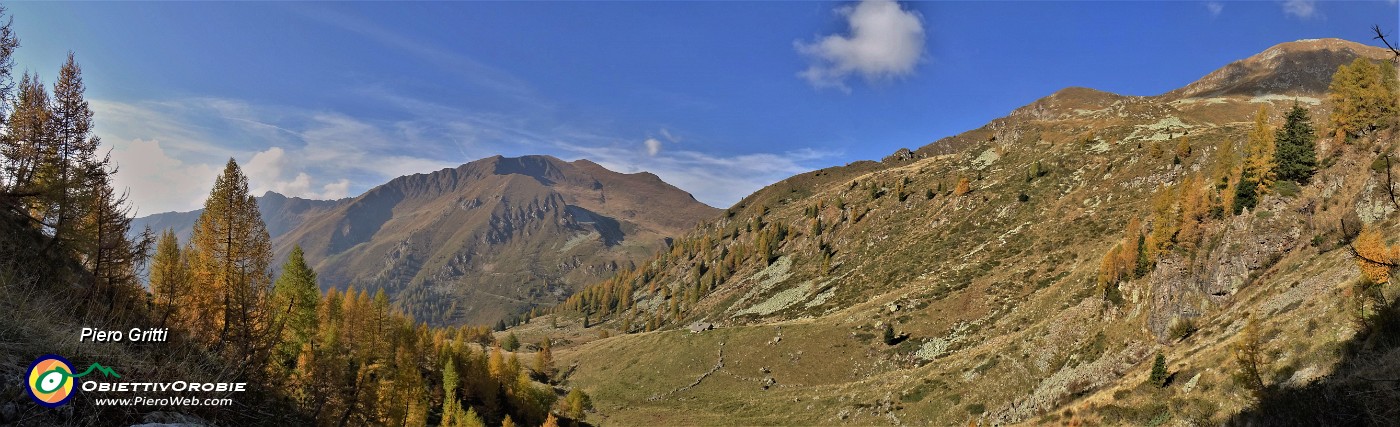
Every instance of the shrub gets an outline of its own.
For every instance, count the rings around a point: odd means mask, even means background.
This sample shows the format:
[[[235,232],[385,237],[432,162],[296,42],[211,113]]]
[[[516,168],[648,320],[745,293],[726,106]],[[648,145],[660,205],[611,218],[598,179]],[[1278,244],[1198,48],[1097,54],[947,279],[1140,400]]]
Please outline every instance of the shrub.
[[[1167,332],[1170,339],[1179,341],[1189,336],[1198,330],[1198,328],[1190,318],[1178,317],[1173,319],[1168,328]]]
[[[1295,197],[1300,193],[1301,189],[1298,183],[1291,181],[1279,181],[1275,183],[1274,190],[1280,195],[1286,197]]]
[[[973,403],[965,406],[966,410],[973,415],[979,415],[985,412],[986,408],[984,403]]]

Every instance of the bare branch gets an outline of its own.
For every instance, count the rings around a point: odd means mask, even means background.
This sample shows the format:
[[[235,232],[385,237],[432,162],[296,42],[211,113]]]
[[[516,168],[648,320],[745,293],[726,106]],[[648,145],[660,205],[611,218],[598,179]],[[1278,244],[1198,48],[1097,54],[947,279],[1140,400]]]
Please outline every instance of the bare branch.
[[[1383,33],[1379,25],[1373,25],[1372,29],[1376,36],[1372,38],[1381,40],[1392,53],[1400,58],[1400,51],[1388,41],[1386,34]]]

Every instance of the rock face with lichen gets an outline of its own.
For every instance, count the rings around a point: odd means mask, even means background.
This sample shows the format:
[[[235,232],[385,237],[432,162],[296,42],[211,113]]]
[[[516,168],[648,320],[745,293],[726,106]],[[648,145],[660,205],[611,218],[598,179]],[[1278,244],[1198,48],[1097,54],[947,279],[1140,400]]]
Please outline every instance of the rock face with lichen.
[[[1273,199],[1273,203],[1258,206],[1256,210],[1229,219],[1225,228],[1213,241],[1200,242],[1204,247],[1192,258],[1175,252],[1159,260],[1154,270],[1147,277],[1150,298],[1148,329],[1161,340],[1166,340],[1168,327],[1175,318],[1198,318],[1206,309],[1217,308],[1232,301],[1229,297],[1255,280],[1287,253],[1299,245],[1302,235],[1314,231],[1296,207],[1310,202],[1306,199],[1283,200]]]

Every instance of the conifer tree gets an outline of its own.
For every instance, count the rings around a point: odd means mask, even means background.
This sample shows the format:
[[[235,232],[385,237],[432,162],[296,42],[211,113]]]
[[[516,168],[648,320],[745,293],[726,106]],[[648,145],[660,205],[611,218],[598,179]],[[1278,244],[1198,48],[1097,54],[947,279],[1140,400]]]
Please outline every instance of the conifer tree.
[[[564,404],[565,414],[575,421],[581,421],[585,419],[586,411],[591,410],[592,406],[591,398],[579,388],[574,388],[565,396]]]
[[[1164,355],[1160,352],[1156,354],[1149,379],[1149,382],[1153,385],[1160,388],[1165,386],[1168,377],[1168,373]]]
[[[971,191],[970,185],[970,181],[965,177],[960,178],[954,191],[953,195],[957,196],[961,196],[966,194]]]
[[[547,337],[540,344],[540,350],[536,353],[534,370],[546,378],[553,376],[554,366],[550,341]]]
[[[277,362],[281,363],[282,367],[290,368],[303,345],[309,343],[316,329],[317,315],[317,305],[321,297],[316,274],[305,262],[303,251],[298,244],[293,249],[282,269],[282,274],[275,282],[270,306],[274,319],[273,323],[281,330],[281,341],[278,346]]]
[[[515,352],[519,347],[519,340],[513,332],[510,332],[503,338],[501,346],[505,351]]]
[[[560,427],[557,418],[553,413],[549,413],[545,421],[542,425],[542,427]]]
[[[1376,129],[1393,125],[1400,109],[1397,105],[1397,93],[1400,89],[1393,66],[1389,62],[1377,63],[1366,58],[1358,57],[1351,64],[1343,65],[1334,73],[1329,88],[1328,99],[1333,108],[1328,122],[1339,141]]]
[[[270,238],[257,208],[256,200],[248,192],[248,182],[235,161],[230,159],[221,175],[217,178],[200,216],[195,223],[191,240],[195,255],[193,261],[195,276],[194,308],[201,319],[197,334],[216,347],[231,350],[231,355],[249,360],[264,355],[267,325],[265,305],[270,283],[269,267],[271,256]]]
[[[4,195],[17,200],[17,206],[11,209],[25,216],[33,227],[47,226],[44,215],[47,210],[46,196],[51,192],[47,189],[47,182],[39,178],[45,171],[45,165],[53,162],[53,138],[51,133],[53,116],[50,106],[48,91],[38,77],[26,72],[19,83],[12,113],[8,118],[8,131],[1,140],[4,145],[0,152],[4,158],[5,168]]]
[[[1266,368],[1265,356],[1257,320],[1251,317],[1246,322],[1245,326],[1240,332],[1234,347],[1234,357],[1238,370],[1236,374],[1237,380],[1246,387],[1257,394],[1264,390],[1263,373]]]
[[[0,105],[0,123],[5,121],[9,101],[11,101],[14,89],[13,71],[14,65],[13,54],[20,45],[20,41],[13,30],[13,17],[6,18],[7,10],[0,5],[0,18],[5,18],[5,23],[0,26]]]
[[[152,294],[160,320],[160,326],[164,327],[172,315],[176,315],[187,302],[190,293],[191,275],[188,253],[181,248],[174,231],[167,229],[160,236],[150,267],[150,277],[149,282]]]
[[[1254,121],[1254,126],[1249,135],[1246,147],[1246,156],[1242,173],[1236,189],[1234,204],[1234,211],[1236,215],[1246,208],[1252,208],[1257,204],[1258,198],[1271,190],[1276,178],[1274,160],[1275,147],[1272,133],[1267,122],[1268,111],[1266,107],[1261,106],[1256,113]]]
[[[1307,184],[1317,168],[1317,157],[1315,151],[1315,143],[1316,137],[1309,118],[1307,110],[1295,103],[1285,117],[1285,125],[1276,131],[1275,137],[1277,150],[1275,156],[1276,176],[1281,180],[1293,181],[1303,185]]]

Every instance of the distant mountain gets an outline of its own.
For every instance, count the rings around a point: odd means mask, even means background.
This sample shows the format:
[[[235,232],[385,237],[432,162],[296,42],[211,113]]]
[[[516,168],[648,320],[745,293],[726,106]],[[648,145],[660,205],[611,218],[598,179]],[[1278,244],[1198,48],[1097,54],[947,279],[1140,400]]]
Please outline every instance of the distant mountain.
[[[268,190],[263,196],[255,197],[270,236],[275,239],[302,222],[304,217],[318,213],[350,199],[343,199],[335,201],[314,200],[285,196]],[[192,232],[192,227],[203,210],[202,209],[188,212],[169,212],[154,214],[134,219],[131,228],[133,233],[139,232],[148,226],[158,234],[165,229],[173,230],[182,243],[188,242]]]
[[[302,246],[323,287],[382,289],[419,320],[437,323],[487,323],[560,301],[584,285],[603,279],[668,247],[670,239],[691,230],[698,222],[717,216],[718,211],[649,173],[621,174],[587,160],[567,162],[548,156],[503,157],[497,156],[434,172],[399,177],[353,198],[336,201],[305,200],[269,193],[257,199],[273,241],[276,261],[280,263],[296,244]],[[154,229],[175,228],[185,242],[197,213],[164,213],[139,219],[136,229],[149,224]]]
[[[1271,94],[1284,95],[1307,94],[1320,94],[1326,91],[1332,75],[1340,65],[1346,64],[1358,57],[1377,59],[1388,58],[1389,52],[1382,48],[1364,45],[1340,39],[1330,38],[1303,40],[1276,45],[1258,54],[1231,63],[1182,88],[1167,93],[1163,97],[1173,99],[1214,97],[1230,95],[1256,95]]]
[[[978,128],[882,159],[803,173],[765,187],[676,241],[674,250],[585,290],[556,310],[552,322],[533,322],[510,330],[526,342],[551,337],[574,364],[567,381],[589,391],[610,424],[937,425],[1128,425],[1173,423],[1191,425],[1393,424],[1397,391],[1373,384],[1400,371],[1396,335],[1357,332],[1355,303],[1360,273],[1345,243],[1365,223],[1392,241],[1400,234],[1400,212],[1390,195],[1389,162],[1400,145],[1394,129],[1371,133],[1347,142],[1330,140],[1326,88],[1338,66],[1359,58],[1389,60],[1386,50],[1330,38],[1279,44],[1161,96],[1126,96],[1081,87],[1060,90]],[[1228,208],[1254,113],[1264,105],[1275,128],[1294,104],[1307,108],[1318,135],[1319,170],[1308,184],[1282,183],[1238,216]],[[1268,332],[1264,405],[1240,385],[1238,355],[1248,317]],[[1170,377],[1157,385],[1146,384],[1156,355],[1164,359]]]

